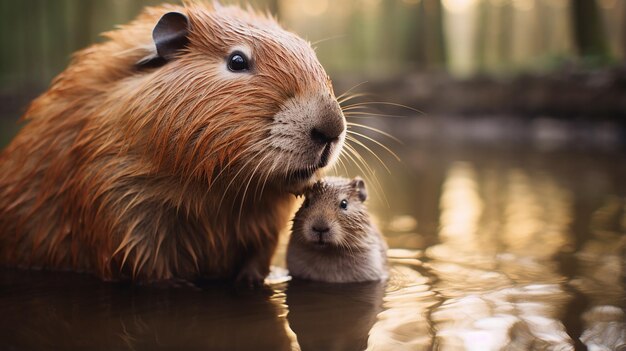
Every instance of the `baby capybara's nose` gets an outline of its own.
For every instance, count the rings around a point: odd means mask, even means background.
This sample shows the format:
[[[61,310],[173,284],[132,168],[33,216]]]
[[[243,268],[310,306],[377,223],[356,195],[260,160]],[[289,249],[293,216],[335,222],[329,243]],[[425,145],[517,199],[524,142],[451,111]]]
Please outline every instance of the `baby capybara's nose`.
[[[328,225],[324,223],[325,224],[319,223],[317,223],[312,226],[312,229],[315,233],[319,234],[323,234],[327,233],[330,229]]]

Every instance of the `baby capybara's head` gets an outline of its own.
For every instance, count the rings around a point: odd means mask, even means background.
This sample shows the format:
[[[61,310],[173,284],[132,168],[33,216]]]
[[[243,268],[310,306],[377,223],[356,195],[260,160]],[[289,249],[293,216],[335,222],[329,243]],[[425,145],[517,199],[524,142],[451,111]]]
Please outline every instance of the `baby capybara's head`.
[[[293,222],[292,240],[297,240],[314,248],[323,249],[329,247],[343,248],[347,249],[358,248],[370,229],[369,217],[364,202],[367,197],[367,193],[364,181],[358,177],[350,179],[335,177],[326,177],[305,191],[305,200],[295,216]]]

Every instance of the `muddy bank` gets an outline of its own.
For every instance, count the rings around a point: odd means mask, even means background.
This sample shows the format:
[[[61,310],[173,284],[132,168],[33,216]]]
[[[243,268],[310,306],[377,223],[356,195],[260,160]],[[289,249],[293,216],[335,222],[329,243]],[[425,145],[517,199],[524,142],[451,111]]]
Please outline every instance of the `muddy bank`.
[[[512,78],[504,79],[482,76],[460,80],[455,79],[444,73],[414,73],[385,78],[349,77],[340,77],[335,79],[336,91],[342,92],[357,84],[368,81],[357,88],[357,92],[368,92],[388,101],[404,104],[420,110],[426,114],[485,115],[516,115],[532,117],[547,116],[566,119],[623,120],[626,115],[626,64],[614,67],[592,71],[575,68],[566,68],[547,74],[526,74]]]

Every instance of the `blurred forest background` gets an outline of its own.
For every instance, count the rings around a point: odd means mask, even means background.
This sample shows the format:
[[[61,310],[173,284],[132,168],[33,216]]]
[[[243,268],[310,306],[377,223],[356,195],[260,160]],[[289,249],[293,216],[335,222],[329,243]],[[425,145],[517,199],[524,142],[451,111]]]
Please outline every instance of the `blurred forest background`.
[[[307,342],[334,340],[344,348],[355,344],[354,337],[368,337],[374,349],[461,349],[460,342],[467,342],[469,350],[490,349],[484,342],[501,343],[501,349],[625,350],[624,303],[626,275],[626,61],[626,0],[249,0],[254,8],[270,10],[284,26],[313,43],[319,58],[333,80],[335,93],[371,93],[345,103],[351,106],[346,147],[334,172],[347,176],[362,175],[371,190],[367,205],[396,256],[384,302],[378,290],[290,284],[286,291],[277,287],[271,298],[245,294],[236,299],[218,289],[196,294],[184,289],[128,290],[125,285],[95,286],[79,277],[58,279],[43,272],[15,272],[0,281],[0,315],[0,339],[16,340],[14,349],[45,349],[53,345],[118,349],[190,345],[258,343],[258,348],[285,332],[306,350]],[[0,148],[7,144],[20,126],[15,123],[26,107],[69,62],[73,52],[103,39],[98,35],[134,18],[145,5],[157,5],[165,0],[0,0]],[[274,260],[278,267],[284,259],[286,242],[282,243]],[[371,107],[372,115],[360,115],[362,107]],[[207,331],[217,331],[217,338],[207,338]]]
[[[313,43],[321,61],[333,78],[338,95],[358,83],[368,82],[355,90],[376,93],[383,99],[415,107],[428,114],[499,114],[548,115],[560,118],[595,118],[619,120],[626,116],[626,0],[343,0],[258,0],[251,2],[254,7],[274,12],[281,23]],[[99,34],[134,18],[144,6],[162,3],[157,0],[0,0],[0,121],[14,121],[33,97],[45,90],[52,78],[67,66],[72,53],[102,39]],[[9,135],[15,131],[2,122],[2,134]]]

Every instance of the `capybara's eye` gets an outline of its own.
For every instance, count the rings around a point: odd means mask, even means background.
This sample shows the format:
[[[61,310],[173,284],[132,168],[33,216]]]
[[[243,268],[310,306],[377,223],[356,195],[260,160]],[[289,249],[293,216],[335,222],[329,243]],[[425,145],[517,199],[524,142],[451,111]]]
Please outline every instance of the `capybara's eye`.
[[[348,206],[348,201],[344,199],[344,200],[341,201],[340,204],[341,209],[346,210]]]
[[[303,202],[303,207],[306,208],[308,208],[310,204],[310,202],[308,198]]]
[[[236,51],[232,53],[228,59],[228,67],[230,71],[235,72],[245,71],[249,70],[249,65],[247,57],[242,53],[238,51]]]

